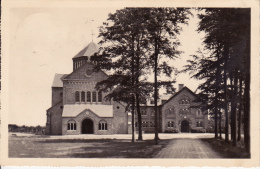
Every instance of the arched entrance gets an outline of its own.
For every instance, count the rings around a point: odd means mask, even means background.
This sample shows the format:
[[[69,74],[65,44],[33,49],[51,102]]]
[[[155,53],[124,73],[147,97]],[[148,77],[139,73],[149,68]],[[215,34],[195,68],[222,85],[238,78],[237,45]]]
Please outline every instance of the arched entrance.
[[[91,119],[84,119],[82,122],[82,131],[81,129],[82,132],[80,133],[85,134],[93,134],[94,133],[94,129],[93,122]]]
[[[182,134],[184,132],[189,132],[189,122],[187,120],[183,120],[181,123],[181,130]]]

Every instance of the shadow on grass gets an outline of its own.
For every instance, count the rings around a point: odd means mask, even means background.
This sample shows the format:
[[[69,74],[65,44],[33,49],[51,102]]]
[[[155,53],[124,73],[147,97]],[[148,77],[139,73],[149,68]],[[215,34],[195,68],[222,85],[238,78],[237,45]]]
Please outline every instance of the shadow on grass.
[[[250,158],[250,154],[246,152],[244,148],[240,145],[237,147],[232,146],[232,142],[226,143],[225,140],[212,138],[201,138],[201,140],[209,144],[213,150],[217,152],[224,158]]]
[[[155,140],[147,140],[132,142],[129,140],[105,139],[97,139],[93,140],[81,139],[40,139],[42,140],[34,139],[22,138],[20,139],[13,139],[9,140],[9,157],[30,158],[93,158],[152,158],[154,154],[155,154],[163,148],[165,147],[169,140],[161,140],[159,145],[155,145]]]

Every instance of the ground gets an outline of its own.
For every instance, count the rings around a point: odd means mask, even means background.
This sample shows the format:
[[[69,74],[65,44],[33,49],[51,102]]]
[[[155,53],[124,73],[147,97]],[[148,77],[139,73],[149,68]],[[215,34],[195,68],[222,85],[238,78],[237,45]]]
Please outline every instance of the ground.
[[[41,136],[19,133],[10,133],[9,138],[9,157],[12,158],[67,158],[140,158],[224,158],[228,158],[227,153],[220,151],[218,147],[212,145],[213,134],[204,134],[206,133],[198,134],[192,133],[184,134],[159,134],[160,140],[159,145],[155,145],[154,139],[154,134],[143,134],[144,141],[131,142],[131,134],[119,135],[89,135],[67,136]]]

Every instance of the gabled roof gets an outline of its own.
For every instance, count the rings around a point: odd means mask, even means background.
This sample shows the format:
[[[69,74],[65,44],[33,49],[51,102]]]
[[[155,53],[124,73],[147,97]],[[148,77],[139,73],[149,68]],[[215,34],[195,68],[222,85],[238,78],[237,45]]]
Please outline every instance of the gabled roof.
[[[96,43],[92,42],[88,45],[78,53],[78,54],[73,57],[73,58],[77,58],[83,56],[88,56],[88,57],[93,55],[94,54],[98,52],[99,48],[99,47]]]
[[[63,110],[62,117],[75,117],[81,113],[86,110],[88,110],[96,114],[97,116],[102,117],[113,117],[113,105],[103,105],[97,104],[99,105],[94,104],[90,105],[92,104],[73,104],[71,105],[64,105]]]
[[[55,74],[55,76],[53,82],[52,87],[63,87],[63,83],[62,80],[69,74]]]
[[[184,90],[186,89],[187,90],[193,95],[197,98],[200,99],[195,93],[191,91],[188,87],[184,86],[182,89],[172,95],[167,101],[162,104],[163,105],[167,103],[172,99],[176,97],[178,95]]]

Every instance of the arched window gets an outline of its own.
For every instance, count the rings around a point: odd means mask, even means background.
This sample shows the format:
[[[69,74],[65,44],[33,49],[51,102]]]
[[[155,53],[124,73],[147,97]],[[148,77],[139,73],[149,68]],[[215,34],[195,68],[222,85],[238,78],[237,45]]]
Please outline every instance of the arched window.
[[[147,121],[143,121],[142,123],[142,127],[145,128],[149,127],[148,126],[148,122]]]
[[[94,92],[96,91],[92,92],[92,102],[97,102],[96,92]]]
[[[168,121],[168,127],[174,127],[174,122],[172,121]]]
[[[179,100],[179,104],[183,105],[188,104],[190,104],[190,100],[189,97],[185,96],[183,97]]]
[[[147,115],[147,111],[145,110],[141,110],[141,114],[142,116],[146,116]]]
[[[175,110],[173,106],[169,107],[166,111],[166,115],[169,117],[170,117],[174,116],[175,112]]]
[[[197,115],[202,115],[201,109],[197,109]]]
[[[76,91],[75,96],[76,103],[77,102],[81,101],[80,100],[80,95],[78,91]]]
[[[76,130],[76,122],[74,120],[70,120],[68,123],[67,128],[67,130]]]
[[[150,127],[153,127],[151,128],[155,127],[155,122],[151,121],[150,122]]]
[[[91,92],[89,91],[87,91],[87,102],[91,102]]]
[[[107,130],[107,122],[103,120],[99,122],[99,130]]]
[[[81,93],[81,102],[85,102],[85,92],[83,90]]]
[[[100,90],[98,93],[98,102],[102,102],[102,92]]]
[[[179,113],[182,114],[189,114],[190,113],[190,109],[188,108],[181,108]]]
[[[203,122],[199,121],[197,123],[197,127],[203,127]]]

